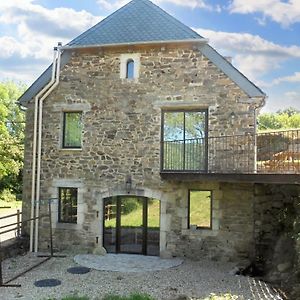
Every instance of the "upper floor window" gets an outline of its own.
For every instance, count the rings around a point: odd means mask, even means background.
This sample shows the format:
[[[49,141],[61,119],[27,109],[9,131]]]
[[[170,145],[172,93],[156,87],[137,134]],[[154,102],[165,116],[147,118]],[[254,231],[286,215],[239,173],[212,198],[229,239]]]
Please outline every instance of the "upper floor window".
[[[76,188],[69,188],[62,187],[60,188],[59,189],[59,201],[58,220],[59,222],[68,223],[77,223],[77,209],[78,189]]]
[[[120,59],[120,78],[123,79],[137,79],[139,78],[140,60],[140,54],[138,53],[127,53],[125,54],[121,54]]]
[[[183,171],[205,171],[207,168],[207,126],[208,114],[207,110],[199,110],[195,111],[184,110],[180,111],[164,111],[162,117],[162,170]]]
[[[134,60],[130,59],[127,61],[126,72],[126,78],[129,79],[133,79],[134,77]]]
[[[82,112],[64,112],[63,115],[63,148],[81,148],[82,144]]]

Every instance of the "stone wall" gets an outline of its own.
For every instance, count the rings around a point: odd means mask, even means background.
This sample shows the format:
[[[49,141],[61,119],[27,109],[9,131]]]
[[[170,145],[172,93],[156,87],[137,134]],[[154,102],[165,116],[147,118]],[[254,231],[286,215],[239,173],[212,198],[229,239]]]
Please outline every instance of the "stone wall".
[[[260,184],[256,184],[254,192],[255,224],[256,261],[263,268],[267,280],[288,287],[290,292],[294,287],[298,297],[300,296],[299,275],[300,266],[299,263],[299,242],[296,237],[299,237],[299,213],[300,185]]]
[[[253,195],[252,184],[206,183],[195,183],[188,185],[190,189],[208,190],[212,190],[212,212],[213,216],[212,225],[212,230],[199,229],[195,230],[187,229],[187,225],[186,209],[187,201],[182,198],[181,206],[176,204],[177,215],[185,216],[180,220],[182,229],[178,231],[173,230],[173,225],[171,232],[174,242],[170,245],[175,253],[179,256],[185,256],[194,259],[198,259],[204,257],[208,257],[215,260],[238,261],[246,265],[253,256],[254,249],[253,230]]]
[[[41,183],[41,199],[58,198],[58,187],[79,187],[78,210],[78,224],[62,224],[57,222],[57,203],[52,204],[55,244],[60,249],[74,246],[90,249],[95,246],[96,237],[102,237],[101,218],[103,195],[110,195],[119,191],[124,192],[124,186],[127,175],[131,176],[134,188],[132,194],[141,194],[161,200],[161,253],[168,255],[183,255],[190,256],[201,246],[206,254],[211,257],[244,258],[251,253],[251,235],[246,240],[242,237],[250,231],[252,207],[249,187],[214,183],[212,188],[215,199],[214,206],[214,227],[212,231],[202,233],[187,231],[186,218],[187,192],[191,185],[163,181],[160,177],[160,157],[161,109],[184,109],[207,108],[209,112],[209,136],[254,133],[254,109],[257,104],[246,96],[238,86],[225,75],[196,49],[190,46],[157,48],[141,48],[74,51],[71,60],[62,71],[59,85],[44,102]],[[83,111],[83,149],[61,149],[63,118],[63,111]],[[29,103],[27,112],[26,143],[24,177],[24,213],[28,215],[30,207],[33,115],[33,103]],[[120,54],[140,52],[140,74],[137,80],[120,79]],[[42,248],[47,246],[47,232],[48,222],[45,218],[40,229],[40,240]],[[41,203],[41,214],[47,210],[47,206]],[[241,191],[247,195],[240,200]],[[190,243],[191,247],[184,247],[186,242]],[[229,118],[234,111],[234,118]]]

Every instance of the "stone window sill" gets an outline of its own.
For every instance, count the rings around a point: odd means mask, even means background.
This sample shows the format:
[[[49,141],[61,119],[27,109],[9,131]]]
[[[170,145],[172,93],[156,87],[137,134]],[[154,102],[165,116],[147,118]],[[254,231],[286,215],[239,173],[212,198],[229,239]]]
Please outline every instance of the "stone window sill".
[[[81,148],[61,148],[58,150],[65,151],[83,151],[83,149]]]
[[[81,226],[79,224],[71,223],[62,223],[58,222],[54,225],[56,225],[55,228],[58,229],[64,229],[73,230],[77,230],[81,229]]]
[[[186,229],[182,230],[182,235],[195,236],[205,237],[208,236],[215,236],[219,233],[218,232],[217,230],[201,228],[196,228],[198,229]]]

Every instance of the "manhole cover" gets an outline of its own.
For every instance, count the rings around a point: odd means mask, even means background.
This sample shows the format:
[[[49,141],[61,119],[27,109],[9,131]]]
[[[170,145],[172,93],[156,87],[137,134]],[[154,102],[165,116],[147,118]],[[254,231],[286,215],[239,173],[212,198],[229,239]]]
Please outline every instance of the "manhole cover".
[[[41,280],[35,281],[34,285],[37,287],[54,287],[60,285],[61,285],[61,281],[56,279],[43,279],[45,280]]]
[[[68,269],[67,268],[67,272],[68,272],[72,274],[85,274],[89,272],[90,272],[90,268],[84,267],[72,267]]]

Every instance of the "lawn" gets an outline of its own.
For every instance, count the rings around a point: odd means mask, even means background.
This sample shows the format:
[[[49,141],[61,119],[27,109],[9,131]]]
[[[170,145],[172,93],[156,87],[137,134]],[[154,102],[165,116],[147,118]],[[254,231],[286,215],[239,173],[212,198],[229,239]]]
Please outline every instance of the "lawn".
[[[211,225],[211,192],[209,191],[191,191],[190,194],[190,225],[197,225],[197,227],[210,227]]]
[[[199,227],[210,227],[211,219],[211,206],[210,191],[191,191],[190,204],[190,225],[196,225]],[[137,206],[133,210],[126,214],[122,214],[121,219],[121,226],[126,227],[137,227],[142,226],[142,202],[136,202]],[[148,227],[153,228],[159,228],[160,212],[160,201],[152,199],[154,200],[149,201],[148,210]],[[115,212],[114,212],[111,219],[105,221],[105,228],[111,228],[116,226]],[[124,205],[126,200],[123,201]]]
[[[8,202],[1,200],[0,201],[0,213],[1,215],[5,214],[9,214],[10,213],[12,209],[21,209],[22,207],[22,201],[12,201]]]
[[[142,212],[143,214],[142,207],[142,203],[140,202],[135,203],[137,204],[136,208],[130,212],[126,214],[122,214],[121,219],[121,226],[126,227],[137,227],[142,226]],[[160,203],[158,200],[152,199],[153,200],[149,201],[148,208],[148,227],[151,228],[159,228],[159,223],[160,217],[159,219],[160,211]],[[116,220],[115,216],[109,220],[105,220],[105,225],[107,228],[116,226]]]

